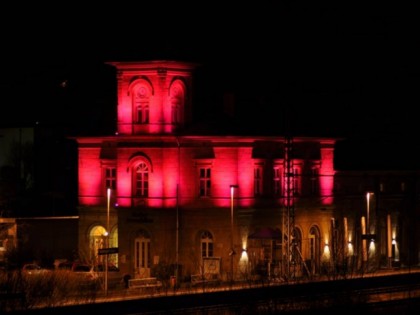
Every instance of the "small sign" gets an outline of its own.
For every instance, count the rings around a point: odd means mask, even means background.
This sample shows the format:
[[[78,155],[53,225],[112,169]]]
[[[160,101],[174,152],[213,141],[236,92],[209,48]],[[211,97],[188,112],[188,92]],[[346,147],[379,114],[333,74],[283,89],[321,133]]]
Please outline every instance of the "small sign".
[[[102,249],[98,249],[98,255],[101,255],[114,254],[118,253],[118,248],[100,248]]]

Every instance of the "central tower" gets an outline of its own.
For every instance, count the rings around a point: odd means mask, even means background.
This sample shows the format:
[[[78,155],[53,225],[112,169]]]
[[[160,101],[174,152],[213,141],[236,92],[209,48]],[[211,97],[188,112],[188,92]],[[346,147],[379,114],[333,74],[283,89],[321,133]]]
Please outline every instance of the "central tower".
[[[117,70],[118,89],[117,94],[118,105],[117,112],[118,117],[117,126],[118,134],[123,135],[166,134],[171,134],[183,128],[185,124],[191,121],[192,87],[192,73],[197,65],[191,63],[167,61],[149,61],[147,62],[109,62],[108,64],[114,66]]]

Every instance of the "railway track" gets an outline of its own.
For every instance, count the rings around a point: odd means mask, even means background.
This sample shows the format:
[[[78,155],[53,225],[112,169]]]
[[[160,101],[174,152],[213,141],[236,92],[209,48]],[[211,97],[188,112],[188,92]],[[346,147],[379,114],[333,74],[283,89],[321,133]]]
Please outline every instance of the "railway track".
[[[76,305],[46,309],[36,309],[14,312],[14,314],[60,314],[97,313],[118,315],[155,314],[214,314],[233,315],[240,314],[244,315],[285,314],[318,314],[321,310],[323,314],[335,313],[360,315],[365,314],[411,314],[409,307],[416,309],[420,304],[420,273],[415,273],[337,280],[330,280],[318,282],[292,283],[239,289],[235,290],[212,290],[211,292],[166,294],[147,298],[146,297],[115,300],[116,301],[96,301],[90,304]]]

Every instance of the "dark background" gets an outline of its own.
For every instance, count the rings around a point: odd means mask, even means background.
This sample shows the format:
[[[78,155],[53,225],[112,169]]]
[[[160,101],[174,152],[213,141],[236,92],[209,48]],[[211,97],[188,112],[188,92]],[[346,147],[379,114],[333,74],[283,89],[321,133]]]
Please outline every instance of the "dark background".
[[[44,7],[38,3],[4,8],[1,22],[2,66],[0,86],[3,97],[0,116],[0,127],[19,124],[56,126],[65,129],[68,134],[78,135],[113,134],[116,123],[116,93],[115,70],[106,65],[107,61],[160,59],[198,62],[194,114],[197,121],[218,116],[222,109],[224,94],[234,93],[236,119],[245,125],[248,133],[272,133],[287,130],[291,135],[330,136],[346,139],[345,145],[338,144],[338,155],[349,156],[353,166],[414,167],[417,163],[417,107],[419,103],[419,24],[415,8],[404,4],[315,3],[308,1],[265,1],[230,4],[213,2],[174,2],[151,4],[123,2],[79,7],[69,3]]]

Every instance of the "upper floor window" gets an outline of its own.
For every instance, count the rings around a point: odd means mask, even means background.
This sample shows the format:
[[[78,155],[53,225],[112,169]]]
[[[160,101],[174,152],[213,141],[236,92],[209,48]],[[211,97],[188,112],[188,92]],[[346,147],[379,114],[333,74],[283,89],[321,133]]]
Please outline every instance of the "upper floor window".
[[[110,188],[112,189],[110,190],[115,190],[116,188],[116,167],[114,166],[106,166],[104,169],[105,177],[104,175],[105,183],[105,189]]]
[[[211,188],[211,168],[208,166],[204,167],[200,167],[199,170],[199,195],[202,196],[210,196]]]
[[[179,119],[179,103],[175,102],[173,102],[172,105],[171,114],[172,112],[172,124],[178,124],[180,122]]]
[[[171,120],[172,124],[179,124],[181,121],[181,111],[183,106],[184,98],[184,92],[182,87],[179,83],[175,83],[171,88],[170,92],[171,108]]]
[[[259,165],[256,165],[254,168],[254,196],[258,196],[262,195],[263,191],[263,167]]]
[[[147,197],[148,195],[149,181],[149,169],[146,163],[142,162],[140,162],[135,169],[135,196],[138,197]]]
[[[284,195],[290,197],[299,195],[301,192],[301,184],[300,167],[295,165],[291,165],[290,168],[290,174],[287,169],[288,168],[285,168],[284,173]]]
[[[133,101],[134,122],[140,124],[145,124],[149,123],[149,114],[150,92],[147,86],[145,85],[139,85],[135,91],[134,90]]]
[[[281,196],[282,192],[281,171],[282,172],[280,167],[276,166],[275,166],[273,170],[273,194],[276,196]]]
[[[201,235],[201,256],[204,258],[209,257],[213,257],[213,237],[211,233],[207,231],[204,231]]]

